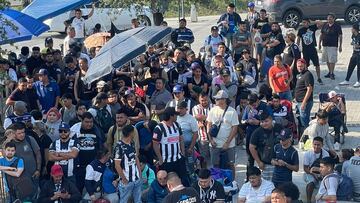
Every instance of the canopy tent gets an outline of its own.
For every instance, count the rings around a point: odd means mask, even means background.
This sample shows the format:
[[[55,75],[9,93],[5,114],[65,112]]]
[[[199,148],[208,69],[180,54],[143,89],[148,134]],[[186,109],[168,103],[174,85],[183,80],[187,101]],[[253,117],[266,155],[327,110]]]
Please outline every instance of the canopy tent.
[[[33,0],[32,3],[22,10],[22,12],[32,17],[41,21],[52,18],[56,16],[79,7],[85,4],[91,3],[93,1],[91,0],[39,0]]]
[[[30,40],[33,35],[38,36],[49,29],[49,27],[40,21],[19,11],[7,8],[0,11],[1,21],[2,26],[5,32],[1,34],[0,44],[4,44],[13,43],[26,40]]]

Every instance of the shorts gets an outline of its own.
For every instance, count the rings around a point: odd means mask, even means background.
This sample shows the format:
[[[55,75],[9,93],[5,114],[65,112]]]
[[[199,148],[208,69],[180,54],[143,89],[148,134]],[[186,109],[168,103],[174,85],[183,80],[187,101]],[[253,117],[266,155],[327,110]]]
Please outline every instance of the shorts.
[[[338,49],[338,47],[329,47],[325,46],[323,47],[322,56],[322,61],[328,63],[334,63],[334,65],[337,61]]]
[[[308,186],[309,183],[314,183],[315,187],[315,188],[319,188],[320,183],[317,179],[316,180],[314,176],[310,174],[304,173],[304,180]]]
[[[314,50],[303,50],[303,57],[305,60],[307,64],[307,66],[310,66],[310,61],[312,62],[315,67],[316,67],[320,66],[319,61],[318,53],[317,53],[316,49],[312,49]]]
[[[220,153],[222,150],[222,148],[211,147],[210,151],[212,164],[215,165],[219,165],[220,163]],[[231,147],[233,148],[228,148],[227,153],[228,159],[230,164],[234,164],[235,160],[235,147]]]

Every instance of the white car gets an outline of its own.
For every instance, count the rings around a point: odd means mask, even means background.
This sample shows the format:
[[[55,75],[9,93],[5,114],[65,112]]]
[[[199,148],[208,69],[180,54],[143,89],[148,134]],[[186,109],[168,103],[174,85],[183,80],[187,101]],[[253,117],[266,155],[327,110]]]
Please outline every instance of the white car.
[[[142,26],[149,26],[153,25],[153,16],[151,11],[149,7],[145,7],[140,11],[137,10],[135,6],[131,6],[129,9],[117,8],[100,8],[96,7],[93,15],[89,19],[85,21],[85,30],[86,34],[90,34],[92,30],[97,23],[101,24],[102,31],[109,31],[111,28],[111,21],[118,30],[125,30],[131,28],[131,19],[138,18]],[[45,24],[49,25],[51,32],[56,32],[65,33],[65,26],[64,21],[69,19],[75,15],[75,11],[69,11],[53,18],[44,21]],[[91,10],[92,5],[88,4],[79,9],[83,10],[82,11],[82,15],[87,15]]]

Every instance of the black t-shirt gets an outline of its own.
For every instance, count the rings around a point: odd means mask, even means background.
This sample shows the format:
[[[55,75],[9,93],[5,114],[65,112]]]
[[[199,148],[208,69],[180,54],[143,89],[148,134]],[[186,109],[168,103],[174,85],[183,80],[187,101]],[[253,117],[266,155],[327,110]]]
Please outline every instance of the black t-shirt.
[[[199,196],[199,195],[195,189],[191,187],[188,187],[178,191],[174,191],[170,193],[164,198],[162,202],[165,203],[199,203],[201,202]]]
[[[281,32],[280,31],[278,32],[272,32],[269,37],[271,43],[276,40],[280,42],[277,46],[269,48],[267,51],[268,56],[269,56],[272,60],[275,55],[280,55],[283,51],[286,45],[285,42],[284,38]]]
[[[315,37],[316,31],[318,29],[317,25],[310,25],[308,28],[304,27],[300,28],[298,32],[297,36],[301,38],[301,40],[303,51],[313,50],[317,46],[316,39],[316,35]]]
[[[271,164],[271,159],[274,158],[273,148],[279,141],[279,140],[278,136],[281,130],[283,129],[281,125],[277,124],[275,124],[271,130],[265,129],[261,127],[259,127],[252,133],[251,137],[250,144],[255,145],[259,156],[260,160],[266,164]]]
[[[130,107],[129,105],[125,105],[124,108],[124,109],[126,113],[129,117],[133,117],[138,116],[141,111],[145,116],[146,111],[145,106],[143,104],[136,102],[135,106],[133,107],[135,108]]]
[[[358,35],[352,35],[351,39],[352,38],[351,44],[353,47],[353,52],[359,54],[360,52],[360,48],[355,46],[360,46],[360,34],[356,34]]]
[[[340,25],[336,23],[335,23],[331,26],[330,27],[328,23],[324,25],[321,31],[323,38],[322,44],[323,46],[332,47],[338,47],[339,34],[340,35],[342,35],[342,30]]]
[[[25,62],[26,66],[28,70],[29,75],[31,75],[32,76],[35,69],[42,66],[44,63],[44,62],[41,58],[41,57],[36,58],[32,56],[28,58]]]
[[[79,153],[76,159],[76,163],[81,166],[85,167],[93,160],[96,155],[98,148],[99,150],[101,140],[100,139],[96,132],[95,128],[93,128],[89,130],[85,130],[81,128],[79,134],[77,133],[73,138],[77,144],[77,148],[79,149]]]
[[[314,78],[312,74],[309,70],[307,70],[302,73],[299,73],[297,76],[297,80],[295,90],[295,98],[297,102],[302,102],[306,94],[307,88],[309,86],[315,87],[314,86]],[[313,90],[308,100],[309,101],[313,101]]]
[[[35,99],[31,97],[28,97],[27,91],[29,90],[22,91],[18,89],[16,89],[10,94],[9,98],[14,101],[22,101],[26,103],[27,105],[27,109],[29,113],[32,110],[31,107],[30,103],[31,99]]]
[[[210,186],[210,187],[203,189],[205,188],[201,188],[201,190],[198,182],[195,182],[192,187],[200,194],[200,198],[202,203],[212,203],[216,201],[225,201],[225,197],[226,198],[223,185],[217,181],[213,180],[211,180],[212,182]]]
[[[296,61],[301,58],[301,53],[299,48],[297,44],[295,43],[294,43],[289,46],[285,47],[284,52],[282,53],[284,53],[283,57],[283,61],[286,65],[290,66],[294,63],[292,62],[295,61],[294,66],[295,67],[291,67],[296,69]]]
[[[257,29],[261,30],[263,26],[264,25],[269,23],[269,22],[268,18],[262,19],[259,18],[255,20],[254,24],[254,28]]]

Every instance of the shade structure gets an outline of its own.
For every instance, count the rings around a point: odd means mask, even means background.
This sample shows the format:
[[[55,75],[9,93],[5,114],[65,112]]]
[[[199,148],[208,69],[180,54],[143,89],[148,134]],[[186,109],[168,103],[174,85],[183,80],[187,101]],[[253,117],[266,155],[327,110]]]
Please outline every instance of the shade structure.
[[[116,35],[101,48],[99,52],[96,56],[91,62],[91,64],[84,78],[84,83],[90,83],[98,79],[111,73],[115,69],[121,67],[146,51],[147,46],[156,44],[168,40],[172,31],[170,27],[153,26],[151,27],[142,27],[129,30]]]
[[[33,0],[27,7],[22,10],[22,12],[32,17],[41,21],[52,18],[56,16],[61,14],[79,7],[85,4],[88,4],[92,2],[92,0]]]
[[[6,33],[0,33],[3,35],[0,40],[0,44],[4,44],[13,43],[26,40],[30,40],[34,36],[38,36],[49,29],[50,27],[40,21],[19,11],[7,8],[0,11],[1,23]]]
[[[112,34],[105,32],[99,32],[101,33],[96,33],[92,35],[91,35],[85,39],[84,44],[86,48],[88,48],[102,46],[106,43],[108,37],[109,39],[111,35]]]

